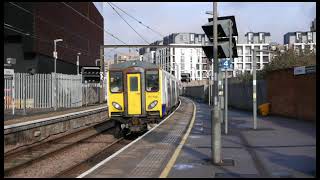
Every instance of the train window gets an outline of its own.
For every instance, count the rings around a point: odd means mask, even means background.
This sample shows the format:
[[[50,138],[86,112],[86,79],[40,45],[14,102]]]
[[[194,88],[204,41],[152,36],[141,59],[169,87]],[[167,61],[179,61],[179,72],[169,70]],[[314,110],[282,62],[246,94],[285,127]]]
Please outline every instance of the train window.
[[[130,91],[138,91],[138,78],[136,77],[130,77]]]
[[[123,80],[122,82],[123,77],[122,76],[122,72],[110,72],[110,91],[113,93],[122,92],[123,90]]]
[[[146,71],[146,91],[158,91],[159,89],[159,75],[157,70],[153,70],[155,71]]]

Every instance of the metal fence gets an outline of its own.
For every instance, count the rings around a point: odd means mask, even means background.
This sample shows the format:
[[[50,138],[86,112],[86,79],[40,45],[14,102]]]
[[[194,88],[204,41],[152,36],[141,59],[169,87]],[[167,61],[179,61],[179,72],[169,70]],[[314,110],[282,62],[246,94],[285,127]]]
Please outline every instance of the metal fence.
[[[19,109],[23,109],[25,104],[27,108],[53,108],[56,102],[58,108],[62,107],[64,108],[77,107],[82,106],[82,88],[81,75],[73,75],[57,74],[55,79],[54,73],[50,74],[38,74],[32,75],[25,73],[14,73],[14,81],[15,87],[13,91],[13,79],[5,78],[4,85],[4,91],[5,109],[13,108],[13,98],[14,100],[14,108]],[[55,88],[57,88],[57,94],[55,94]],[[14,90],[14,96],[12,95]]]
[[[57,104],[57,108],[65,108],[78,107],[82,106],[82,93],[81,89],[82,85],[82,79],[81,75],[73,75],[57,74],[57,96],[56,100]],[[52,97],[52,101],[54,101],[55,96],[50,96]],[[54,90],[54,87],[50,89]],[[54,77],[53,80],[55,79]]]
[[[98,83],[85,83],[83,84],[82,85],[82,95],[83,93],[82,100],[82,105],[87,105],[99,103],[100,89],[100,84]]]

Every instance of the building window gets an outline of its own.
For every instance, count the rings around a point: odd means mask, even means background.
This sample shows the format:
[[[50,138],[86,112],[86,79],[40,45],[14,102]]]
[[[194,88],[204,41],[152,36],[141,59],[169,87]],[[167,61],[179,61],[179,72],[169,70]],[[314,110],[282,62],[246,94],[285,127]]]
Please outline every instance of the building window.
[[[259,42],[261,43],[265,43],[265,34],[263,33],[259,33]]]
[[[260,62],[260,56],[258,55],[255,56],[255,61],[258,62]]]
[[[312,42],[312,38],[313,40],[312,36],[312,32],[307,32],[307,40],[308,42]]]
[[[183,41],[183,35],[180,35],[180,41]]]
[[[301,43],[302,41],[302,36],[301,32],[297,32],[296,35],[296,41],[297,43]]]
[[[200,56],[198,56],[198,63],[200,63]]]
[[[263,62],[269,62],[269,57],[267,56],[263,56]]]
[[[245,49],[245,55],[251,55],[251,46],[246,46]]]
[[[255,51],[256,50],[260,50],[260,46],[254,46]]]
[[[243,57],[239,57],[237,58],[238,62],[243,62]]]
[[[253,33],[248,33],[248,42],[249,44],[253,43]]]
[[[184,49],[181,49],[181,55],[184,55]]]
[[[238,63],[237,65],[237,69],[241,69],[242,71],[243,67],[243,64],[242,63]]]
[[[268,50],[268,46],[263,46],[263,50]],[[266,52],[263,52],[264,55],[268,55],[270,53]]]
[[[190,34],[190,41],[192,41],[193,43],[194,39],[194,34]]]
[[[245,67],[247,70],[250,69],[251,69],[251,63],[247,63],[246,62]]]
[[[245,58],[245,62],[251,62],[251,56],[246,56]]]
[[[208,42],[209,40],[207,36],[205,36],[205,42]]]
[[[257,69],[261,69],[261,64],[259,63],[257,63]]]
[[[196,64],[196,69],[199,70],[199,64]]]
[[[243,53],[243,47],[241,46],[242,47],[237,47],[237,52],[240,57]]]

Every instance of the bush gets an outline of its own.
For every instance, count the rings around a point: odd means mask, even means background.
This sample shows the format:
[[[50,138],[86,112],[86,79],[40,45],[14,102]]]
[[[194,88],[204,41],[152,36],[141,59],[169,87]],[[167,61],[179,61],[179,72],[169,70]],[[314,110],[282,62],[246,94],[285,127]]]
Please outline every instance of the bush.
[[[288,49],[290,50],[284,52],[284,53],[277,52],[276,56],[267,64],[266,64],[262,70],[256,71],[257,72],[256,76],[257,80],[264,79],[268,73],[269,72],[275,70],[291,68],[298,66],[307,66],[316,65],[316,54],[310,51],[310,50],[301,51],[297,52],[292,49]],[[236,78],[236,80],[241,82],[245,82],[252,81],[253,78],[251,73],[245,73],[240,75]]]
[[[279,53],[271,60],[272,61],[265,66],[264,65],[264,69],[266,72],[275,70],[282,69],[292,68],[298,66],[305,66],[316,65],[316,54],[312,52],[309,50],[301,51],[297,52],[292,49],[289,50],[283,53]]]

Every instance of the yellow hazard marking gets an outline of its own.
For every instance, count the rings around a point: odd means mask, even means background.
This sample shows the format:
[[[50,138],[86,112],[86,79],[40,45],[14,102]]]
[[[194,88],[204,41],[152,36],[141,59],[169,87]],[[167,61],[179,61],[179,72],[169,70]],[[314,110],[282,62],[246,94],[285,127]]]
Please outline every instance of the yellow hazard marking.
[[[192,115],[191,123],[189,125],[188,129],[186,133],[183,137],[181,141],[175,151],[173,155],[162,172],[159,177],[162,178],[166,178],[168,175],[170,171],[175,163],[178,156],[179,155],[182,148],[190,133],[194,123],[195,119],[196,109],[196,105],[192,102],[194,106],[193,117]]]

